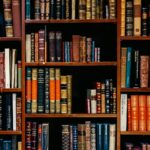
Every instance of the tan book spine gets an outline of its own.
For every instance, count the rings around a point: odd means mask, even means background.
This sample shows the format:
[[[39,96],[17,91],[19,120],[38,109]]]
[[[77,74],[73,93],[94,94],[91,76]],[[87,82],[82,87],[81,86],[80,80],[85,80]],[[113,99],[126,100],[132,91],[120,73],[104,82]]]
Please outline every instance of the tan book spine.
[[[92,1],[91,4],[91,17],[92,19],[96,19],[96,0],[90,0]]]
[[[134,0],[134,36],[140,36],[141,34],[141,0]]]
[[[126,0],[121,0],[121,26],[120,24],[121,30],[121,36],[125,36],[125,21],[126,7]]]
[[[72,0],[72,9],[71,14],[72,12],[71,16],[71,20],[72,18],[73,20],[76,19],[76,0]]]
[[[91,0],[86,0],[86,19],[91,19]]]
[[[79,19],[84,20],[86,17],[86,0],[79,0]]]
[[[26,34],[26,52],[25,50],[26,54],[26,60],[27,64],[29,62],[31,62],[31,34]]]
[[[103,82],[101,85],[101,113],[106,113],[106,109],[105,104],[106,101],[105,96],[105,84]]]
[[[68,105],[67,110],[68,114],[71,114],[72,112],[72,75],[67,75],[67,93],[68,101]]]
[[[45,18],[46,20],[50,19],[50,0],[46,0],[45,3]]]
[[[91,150],[91,122],[89,121],[85,121],[85,140],[86,146],[86,150]]]
[[[126,58],[127,48],[126,47],[122,47],[121,50],[121,88],[125,88],[126,86],[126,62],[127,56]]]
[[[18,150],[22,150],[22,142],[20,141],[18,141]]]

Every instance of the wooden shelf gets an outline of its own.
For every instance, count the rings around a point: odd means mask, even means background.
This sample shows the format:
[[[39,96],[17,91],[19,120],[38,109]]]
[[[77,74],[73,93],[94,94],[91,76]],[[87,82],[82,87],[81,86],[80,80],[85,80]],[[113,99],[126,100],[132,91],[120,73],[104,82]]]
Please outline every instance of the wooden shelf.
[[[26,114],[25,117],[28,118],[117,118],[117,115],[115,114]]]
[[[20,88],[0,88],[0,92],[22,92],[22,89]]]
[[[82,20],[76,19],[75,20],[69,19],[62,19],[58,20],[54,19],[48,20],[37,20],[31,19],[33,20],[25,20],[25,23],[28,24],[44,24],[55,23],[53,24],[58,23],[56,24],[60,23],[64,24],[65,23],[111,23],[116,24],[117,23],[117,19],[91,19],[87,20],[86,18],[86,20]]]
[[[0,37],[0,41],[21,41],[21,37]]]
[[[21,135],[23,133],[21,131],[17,131],[9,130],[2,130],[1,132],[0,130],[0,135]]]
[[[36,63],[25,63],[26,66],[117,66],[117,62],[113,61],[108,61],[110,62],[87,62],[89,63],[85,62],[87,63],[79,62],[50,62]]]
[[[150,88],[121,88],[121,92],[150,92]]]
[[[123,135],[150,135],[150,132],[148,131],[143,132],[141,131],[121,131],[120,134]]]
[[[145,40],[150,40],[150,36],[124,36],[120,37],[121,42],[122,41],[127,40],[125,41],[136,40],[140,40],[138,41],[142,40],[140,41]]]

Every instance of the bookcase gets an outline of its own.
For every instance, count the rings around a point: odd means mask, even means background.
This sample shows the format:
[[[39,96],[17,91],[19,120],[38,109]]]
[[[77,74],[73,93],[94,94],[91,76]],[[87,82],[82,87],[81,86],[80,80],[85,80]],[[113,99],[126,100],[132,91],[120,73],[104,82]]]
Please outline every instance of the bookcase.
[[[1,88],[0,94],[17,93],[22,100],[21,107],[22,111],[21,118],[21,131],[8,130],[0,129],[0,139],[12,139],[14,134],[18,141],[22,141],[22,150],[29,150],[34,147],[36,149],[46,149],[49,144],[49,149],[53,150],[68,149],[86,149],[88,146],[94,149],[110,149],[114,150],[133,149],[133,147],[147,145],[147,150],[149,150],[149,139],[150,135],[149,130],[140,128],[135,130],[129,129],[128,119],[129,109],[127,103],[130,98],[132,101],[132,95],[137,97],[144,96],[148,97],[150,91],[149,86],[141,87],[141,82],[139,66],[141,65],[137,59],[141,59],[139,55],[133,60],[138,67],[132,68],[133,72],[128,70],[131,78],[127,84],[125,71],[123,69],[123,63],[126,65],[123,58],[123,49],[133,49],[134,56],[136,49],[142,55],[149,56],[149,28],[145,29],[145,24],[141,24],[140,35],[135,35],[133,24],[133,20],[127,21],[127,17],[134,17],[134,6],[137,10],[141,4],[139,4],[140,0],[107,0],[101,6],[102,0],[82,0],[59,0],[55,1],[51,0],[20,0],[21,14],[21,36],[5,37],[0,37],[0,44],[2,51],[8,47],[11,49],[17,48],[17,60],[21,60],[21,87],[13,88]],[[142,7],[137,14],[136,21],[137,25],[140,17],[142,21],[147,18],[146,25],[150,27],[148,14],[150,2],[142,0]],[[144,18],[141,14],[146,6],[147,16]],[[100,6],[99,10],[95,5],[98,1]],[[132,10],[127,15],[127,7]],[[93,14],[93,8],[98,14]],[[142,102],[148,103],[148,98]],[[130,81],[135,79],[134,84]],[[132,26],[128,28],[127,23]],[[123,100],[126,102],[123,107]],[[148,106],[145,106],[148,113]],[[50,6],[50,11],[46,5]],[[127,86],[131,82],[132,85]],[[101,12],[103,8],[103,15]],[[142,111],[139,116],[143,113]]]

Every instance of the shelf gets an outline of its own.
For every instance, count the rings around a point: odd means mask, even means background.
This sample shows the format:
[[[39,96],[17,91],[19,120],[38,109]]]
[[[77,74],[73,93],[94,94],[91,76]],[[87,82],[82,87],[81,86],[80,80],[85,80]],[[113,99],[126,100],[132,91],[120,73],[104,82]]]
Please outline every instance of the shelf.
[[[150,92],[150,88],[121,88],[121,92],[128,92],[126,93],[133,92]]]
[[[141,131],[121,131],[120,134],[123,135],[150,135],[150,132],[148,131],[143,131],[145,132]]]
[[[89,19],[84,20],[74,19],[76,20],[68,19],[61,19],[57,20],[59,19],[55,20],[57,19],[45,20],[37,20],[31,19],[33,20],[26,20],[25,23],[28,24],[44,24],[55,23],[53,24],[58,23],[56,24],[61,23],[59,24],[63,23],[61,24],[68,23],[111,23],[116,24],[117,22],[117,20],[115,19],[91,19],[87,20]]]
[[[0,41],[21,41],[21,37],[0,37]]]
[[[142,40],[140,41],[145,40],[150,40],[150,36],[124,36],[120,37],[121,42],[122,41],[127,40],[125,41],[136,40],[140,40],[138,41]]]
[[[25,63],[26,66],[117,66],[117,63],[114,61],[110,61],[108,62],[87,62],[89,63],[85,62],[86,63],[80,62],[50,62],[36,63]]]
[[[20,88],[0,88],[0,92],[22,92],[22,89]]]
[[[25,117],[28,118],[117,118],[117,115],[115,114],[26,114]]]
[[[23,133],[21,131],[17,131],[9,130],[2,130],[1,132],[0,130],[0,135],[21,135]]]

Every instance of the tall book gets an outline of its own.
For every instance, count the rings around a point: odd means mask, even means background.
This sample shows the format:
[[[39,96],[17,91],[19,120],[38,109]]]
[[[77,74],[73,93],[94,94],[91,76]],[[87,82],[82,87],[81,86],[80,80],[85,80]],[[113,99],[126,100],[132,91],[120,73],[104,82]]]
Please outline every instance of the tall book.
[[[115,150],[116,148],[116,125],[114,124],[109,124],[109,150]]]
[[[14,36],[17,37],[21,37],[21,10],[20,5],[21,7],[20,3],[20,0],[12,0],[12,11],[13,25]]]
[[[120,24],[121,30],[121,36],[125,36],[125,22],[126,8],[126,0],[121,0],[121,26]]]
[[[134,4],[133,2],[134,6],[134,36],[140,36],[141,34],[141,0],[134,0]]]

